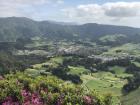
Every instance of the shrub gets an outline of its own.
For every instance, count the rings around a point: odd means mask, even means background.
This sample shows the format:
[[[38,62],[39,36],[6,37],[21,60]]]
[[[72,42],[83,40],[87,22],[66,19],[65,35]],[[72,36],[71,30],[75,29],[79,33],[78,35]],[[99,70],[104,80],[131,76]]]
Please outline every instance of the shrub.
[[[6,75],[5,76],[4,78],[0,80],[0,104],[3,105],[46,105],[109,105],[109,103],[107,103],[111,97],[103,97],[96,94],[98,93],[92,92],[85,92],[83,88],[82,88],[78,85],[76,85],[70,82],[65,82],[62,80],[61,80],[54,76],[43,76],[31,77],[23,73],[17,72],[19,73],[14,74],[10,74]]]

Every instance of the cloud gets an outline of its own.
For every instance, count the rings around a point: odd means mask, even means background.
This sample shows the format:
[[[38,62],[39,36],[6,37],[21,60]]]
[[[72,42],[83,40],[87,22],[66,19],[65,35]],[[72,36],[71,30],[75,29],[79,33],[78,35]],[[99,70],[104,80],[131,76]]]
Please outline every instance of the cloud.
[[[105,15],[112,17],[131,17],[139,15],[140,11],[140,2],[119,2],[115,3],[107,3],[101,6],[105,13]]]
[[[94,22],[104,24],[124,25],[131,26],[140,27],[139,22],[140,24],[140,2],[107,2],[109,3],[99,4],[91,4],[79,5],[75,7],[69,8],[64,9],[62,10],[66,17],[70,19],[70,20],[74,20],[78,22],[85,23],[90,22]]]
[[[58,5],[59,4],[63,4],[65,2],[62,0],[57,0]]]
[[[84,16],[82,17],[86,16],[90,16],[95,17],[102,15],[103,17],[103,15],[111,17],[116,17],[114,18],[120,17],[118,18],[123,17],[130,17],[140,15],[140,2],[117,2],[115,3],[106,3],[101,5],[97,4],[96,4],[80,5],[74,8],[64,9],[63,11],[67,13],[69,17],[70,16],[75,16],[79,17]]]
[[[22,17],[22,16],[25,17],[30,17],[28,18],[34,17],[33,15],[38,13],[39,16],[41,13],[41,11],[39,11],[39,7],[43,6],[47,6],[46,7],[51,4],[51,5],[55,5],[62,4],[63,2],[63,0],[0,0],[0,16],[3,17],[17,16]]]
[[[132,26],[136,26],[140,27],[140,2],[109,2],[102,4],[95,4],[97,3],[89,4],[80,4],[74,7],[70,7],[70,6],[71,5],[67,6],[71,8],[66,8],[67,5],[64,5],[64,0],[0,0],[0,16],[3,17],[8,17],[15,16],[22,17],[26,17],[38,20],[51,19],[59,21],[64,21],[84,23],[93,22],[106,24],[125,25]],[[61,7],[60,4],[63,4]],[[63,10],[58,10],[61,9]]]
[[[16,5],[14,4],[27,5],[37,5],[41,4],[54,3],[61,3],[64,1],[62,0],[0,0],[1,4],[11,4]]]
[[[66,13],[68,16],[73,17],[88,17],[95,16],[96,14],[96,16],[103,13],[103,11],[100,5],[96,4],[90,4],[88,5],[80,5],[75,8],[73,8],[63,9],[62,11]]]

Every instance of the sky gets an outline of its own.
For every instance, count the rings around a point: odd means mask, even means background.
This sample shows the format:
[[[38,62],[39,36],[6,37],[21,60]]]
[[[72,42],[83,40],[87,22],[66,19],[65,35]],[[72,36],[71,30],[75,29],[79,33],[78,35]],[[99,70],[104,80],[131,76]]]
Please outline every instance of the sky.
[[[20,17],[25,17],[40,21],[45,20],[57,21],[62,22],[70,22],[83,24],[84,23],[96,23],[103,24],[120,25],[136,27],[140,27],[140,0],[92,0],[0,0],[0,17],[13,17],[11,16]]]

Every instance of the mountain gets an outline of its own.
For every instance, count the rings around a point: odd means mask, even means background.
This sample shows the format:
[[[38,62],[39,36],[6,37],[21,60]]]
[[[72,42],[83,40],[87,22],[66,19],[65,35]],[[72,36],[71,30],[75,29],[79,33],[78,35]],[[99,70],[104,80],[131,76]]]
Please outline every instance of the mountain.
[[[48,21],[54,24],[67,25],[80,25],[78,23],[72,22],[61,22],[51,21],[52,20]]]
[[[103,36],[106,35],[118,34],[122,34],[127,35],[132,41],[133,36],[136,36],[135,39],[138,39],[137,36],[140,37],[140,28],[135,28],[123,26],[104,25],[101,24],[91,23],[81,25],[77,25],[61,24],[56,22],[46,21],[35,21],[28,18],[22,17],[11,17],[7,18],[0,18],[0,41],[6,41],[11,42],[15,41],[19,38],[24,37],[28,37],[39,36],[56,39],[65,39],[63,38],[69,39],[78,38],[83,39],[88,38],[93,40],[97,40],[98,38]]]

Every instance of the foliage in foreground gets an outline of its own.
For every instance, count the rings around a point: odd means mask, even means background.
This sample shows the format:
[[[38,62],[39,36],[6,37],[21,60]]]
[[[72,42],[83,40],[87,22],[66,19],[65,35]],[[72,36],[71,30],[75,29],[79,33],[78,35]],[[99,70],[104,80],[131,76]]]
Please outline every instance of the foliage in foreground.
[[[52,76],[47,76],[29,77],[30,76],[23,74],[25,73],[19,73],[19,72],[15,74],[11,74],[5,75],[6,76],[0,78],[0,104],[5,105],[107,105],[111,104],[111,96],[109,95],[105,96],[101,96],[94,92],[85,91],[84,89],[77,85],[75,85],[69,82],[65,82],[61,80],[56,77]]]

